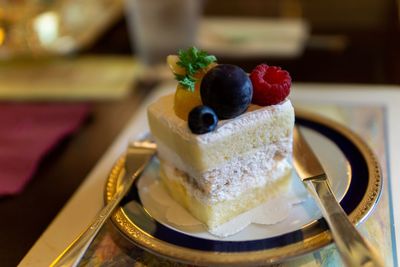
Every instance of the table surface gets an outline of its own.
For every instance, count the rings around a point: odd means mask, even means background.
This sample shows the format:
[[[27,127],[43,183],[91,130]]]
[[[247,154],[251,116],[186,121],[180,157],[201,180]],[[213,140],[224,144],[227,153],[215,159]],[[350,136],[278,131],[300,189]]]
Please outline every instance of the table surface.
[[[135,112],[137,107],[145,97],[149,89],[149,85],[139,85],[135,93],[126,98],[115,101],[107,101],[92,103],[92,113],[78,132],[61,143],[49,154],[42,161],[32,181],[20,196],[0,198],[0,213],[2,218],[0,222],[0,261],[2,266],[13,266],[17,265],[90,171],[121,130],[127,121]],[[314,46],[310,44],[302,56],[296,59],[263,59],[259,58],[251,60],[226,58],[219,60],[229,63],[241,64],[247,70],[258,63],[267,60],[269,64],[283,66],[292,73],[293,81],[305,81],[335,83],[399,84],[400,84],[400,69],[399,30],[394,26],[386,29],[367,31],[350,31],[343,34],[348,38],[348,47],[339,51]],[[132,52],[129,46],[125,20],[121,19],[114,25],[91,47],[81,53],[112,54],[128,54]]]
[[[397,163],[400,156],[400,151],[391,149],[385,149],[385,145],[389,147],[400,147],[400,129],[397,118],[400,113],[400,95],[399,86],[375,85],[362,85],[315,83],[297,83],[292,87],[291,99],[296,106],[331,118],[342,124],[347,125],[366,140],[381,161],[383,174],[387,166],[390,170],[390,174],[384,175],[384,188],[378,204],[373,213],[359,228],[365,237],[379,247],[380,252],[385,258],[389,267],[396,261],[394,240],[400,241],[394,230],[400,223],[399,211],[400,203],[394,199],[391,203],[389,190],[394,197],[399,194],[400,184],[398,179],[393,179],[400,171],[400,167]],[[148,128],[146,118],[146,106],[167,93],[172,91],[177,83],[172,80],[158,86],[128,122],[123,130],[113,142],[111,146],[98,162],[77,191],[24,258],[20,266],[48,266],[82,230],[88,225],[102,205],[104,196],[98,192],[104,192],[104,185],[111,169],[116,161],[125,150],[127,141],[137,137]],[[129,255],[125,263],[124,256],[118,253],[121,244],[104,243],[100,240],[109,240],[110,236],[106,235],[97,239],[91,250],[86,255],[85,260],[113,265],[123,263],[127,266],[138,257],[140,261],[149,257],[142,258],[135,252],[141,250],[129,250]],[[318,266],[322,263],[327,264],[340,261],[339,256],[332,245],[324,249],[304,256],[294,262],[285,262],[284,266],[299,266],[299,262],[304,262],[306,266]]]

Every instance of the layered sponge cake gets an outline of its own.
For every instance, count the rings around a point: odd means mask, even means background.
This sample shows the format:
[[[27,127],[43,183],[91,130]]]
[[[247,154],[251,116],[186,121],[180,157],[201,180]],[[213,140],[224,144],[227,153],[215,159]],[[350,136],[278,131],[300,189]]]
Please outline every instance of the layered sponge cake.
[[[261,75],[262,80],[269,80],[264,75],[269,66],[263,65],[262,74],[255,72],[249,76],[237,66],[216,64],[214,58],[204,59],[207,55],[190,49],[186,52],[182,52],[172,65],[172,69],[180,82],[175,94],[163,97],[148,107],[148,117],[150,129],[158,147],[158,155],[161,167],[160,176],[171,196],[208,227],[212,229],[230,220],[236,216],[266,201],[277,187],[284,186],[291,168],[287,160],[292,151],[292,132],[294,124],[294,112],[291,102],[287,97],[288,93],[282,92],[288,86],[281,81],[287,79],[287,72],[274,71],[269,74],[273,76],[267,85],[280,81],[278,92],[270,93],[265,100],[265,92],[255,92],[262,82],[257,75]],[[188,64],[193,64],[203,60],[198,69],[192,70],[192,77],[188,73],[191,68]],[[187,79],[193,79],[193,88],[181,88],[187,84]],[[187,108],[186,103],[176,103],[179,101],[185,101],[195,106]],[[183,106],[191,112],[184,111],[176,109]],[[262,83],[261,90],[266,87]],[[258,99],[253,98],[258,94]]]
[[[160,99],[148,108],[149,125],[158,146],[158,154],[161,164],[161,176],[169,191],[173,197],[199,219],[212,228],[261,203],[268,198],[268,188],[287,174],[290,169],[287,159],[291,152],[292,146],[292,131],[294,123],[294,112],[290,100],[277,105],[263,107],[252,105],[247,112],[234,119],[220,121],[215,131],[200,135],[193,134],[188,127],[186,122],[175,115],[172,106],[174,98],[171,94]]]

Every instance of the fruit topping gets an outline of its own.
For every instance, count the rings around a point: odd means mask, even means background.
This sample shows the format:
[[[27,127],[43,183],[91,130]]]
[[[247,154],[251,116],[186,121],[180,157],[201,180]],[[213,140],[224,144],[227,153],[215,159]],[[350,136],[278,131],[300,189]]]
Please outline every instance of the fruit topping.
[[[233,118],[245,112],[251,102],[253,91],[252,84],[247,74],[238,66],[227,64],[220,64],[207,72],[201,83],[200,92],[203,104],[212,108],[220,119],[226,119]]]
[[[197,85],[195,86],[198,88],[195,88],[194,92],[189,91],[184,87],[180,84],[178,84],[175,94],[174,102],[174,106],[173,107],[176,115],[182,119],[186,121],[188,119],[188,115],[191,110],[195,107],[201,105],[202,105],[202,103],[200,95],[200,91]]]
[[[291,83],[291,79],[290,75],[287,71],[283,70],[279,67],[273,66],[269,66],[265,64],[261,64],[254,68],[250,75],[251,80],[253,85],[253,96],[252,103],[262,106],[265,106],[277,104],[281,102],[289,95],[290,91]]]
[[[171,70],[175,75],[186,75],[186,71],[185,68],[182,67],[177,64],[179,62],[179,58],[178,55],[168,55],[167,58],[167,64]]]
[[[218,121],[217,115],[215,114],[214,110],[207,106],[198,106],[193,109],[190,112],[188,118],[188,124],[191,131],[195,134],[202,134],[213,131],[216,128]]]
[[[179,55],[169,55],[167,58],[167,63],[174,74],[179,83],[175,94],[174,107],[175,114],[182,119],[186,121],[188,117],[189,112],[195,107],[202,104],[200,94],[200,84],[203,77],[208,70],[216,65],[216,58],[203,51],[201,51],[194,47],[192,47],[185,51],[179,51]]]

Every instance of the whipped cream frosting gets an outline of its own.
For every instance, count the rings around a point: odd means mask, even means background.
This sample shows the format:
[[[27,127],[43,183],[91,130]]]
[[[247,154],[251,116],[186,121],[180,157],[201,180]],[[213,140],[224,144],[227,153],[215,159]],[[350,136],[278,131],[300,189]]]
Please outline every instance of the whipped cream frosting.
[[[193,134],[189,128],[188,123],[177,116],[172,108],[174,104],[174,95],[170,95],[164,96],[154,103],[150,105],[148,110],[159,120],[167,124],[171,131],[177,132],[182,138],[191,142],[205,144],[219,140],[238,131],[244,127],[250,127],[255,124],[260,120],[264,120],[273,117],[276,113],[285,111],[286,110],[293,110],[293,107],[289,99],[276,105],[274,105],[263,107],[252,104],[249,106],[248,111],[232,119],[220,120],[215,130],[211,132],[201,135]]]

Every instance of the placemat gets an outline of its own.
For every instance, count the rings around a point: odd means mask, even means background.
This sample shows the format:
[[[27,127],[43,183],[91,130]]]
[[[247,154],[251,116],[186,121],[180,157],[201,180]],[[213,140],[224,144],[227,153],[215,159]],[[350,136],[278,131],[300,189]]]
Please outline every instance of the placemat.
[[[60,58],[48,58],[33,60],[21,59],[0,61],[0,100],[28,101],[47,100],[93,100],[118,99],[127,95],[134,87],[135,82],[141,70],[140,64],[132,57],[128,56],[81,56],[83,57]]]
[[[206,17],[201,20],[198,36],[198,45],[203,49],[219,56],[223,56],[235,58],[264,57],[276,57],[291,58],[300,56],[303,52],[307,41],[309,37],[309,25],[305,20],[294,18],[258,18],[246,17],[242,18],[234,17]]]

